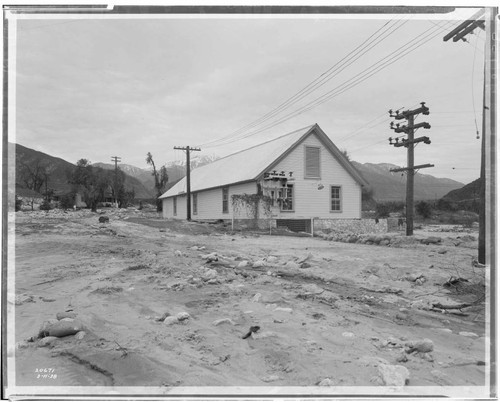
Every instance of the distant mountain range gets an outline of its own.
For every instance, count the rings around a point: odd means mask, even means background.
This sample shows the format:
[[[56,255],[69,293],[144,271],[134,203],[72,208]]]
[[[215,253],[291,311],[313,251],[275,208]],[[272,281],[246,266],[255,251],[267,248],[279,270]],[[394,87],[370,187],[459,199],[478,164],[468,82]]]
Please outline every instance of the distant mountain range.
[[[373,198],[377,201],[402,201],[406,199],[406,174],[400,172],[396,173],[390,172],[390,169],[399,168],[396,165],[385,163],[374,164],[370,163],[363,164],[353,161],[351,162],[368,182],[370,187],[373,191]],[[431,175],[416,173],[414,181],[414,196],[415,200],[432,200],[439,199],[451,191],[464,187],[463,183],[447,178],[437,178]]]
[[[377,201],[403,201],[406,196],[406,177],[400,173],[391,173],[390,169],[398,167],[392,164],[382,163],[377,164],[369,163],[362,164],[354,161],[352,163],[368,182],[373,192],[373,198]],[[23,165],[33,165],[37,163],[44,165],[50,165],[52,170],[48,182],[48,187],[55,190],[60,195],[71,191],[71,186],[67,181],[67,172],[74,169],[75,165],[64,160],[26,147],[18,144],[9,143],[9,152],[16,155],[16,171],[20,171]],[[439,178],[429,175],[417,173],[415,177],[415,200],[424,200],[439,199],[454,190],[462,188],[465,184],[446,178]],[[135,190],[136,199],[149,199],[154,198],[156,191],[154,187],[154,179],[151,173],[151,169],[144,169],[126,164],[119,164],[120,169],[125,173],[125,188]],[[181,162],[174,162],[167,165],[167,171],[169,178],[167,189],[174,185],[179,180],[185,176],[185,165]],[[195,168],[211,162],[217,158],[213,156],[203,156],[197,158],[193,158],[191,166]],[[16,187],[25,188],[21,175],[15,175]],[[94,163],[93,165],[108,169],[114,169],[114,164],[108,163]],[[15,172],[9,171],[9,179],[13,180]]]

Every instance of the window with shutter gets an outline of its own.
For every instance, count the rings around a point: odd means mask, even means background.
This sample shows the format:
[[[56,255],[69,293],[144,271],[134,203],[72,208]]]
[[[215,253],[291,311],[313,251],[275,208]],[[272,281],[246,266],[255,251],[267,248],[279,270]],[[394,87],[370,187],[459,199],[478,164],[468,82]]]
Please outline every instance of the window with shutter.
[[[316,147],[306,146],[305,149],[305,178],[320,178],[320,148]]]

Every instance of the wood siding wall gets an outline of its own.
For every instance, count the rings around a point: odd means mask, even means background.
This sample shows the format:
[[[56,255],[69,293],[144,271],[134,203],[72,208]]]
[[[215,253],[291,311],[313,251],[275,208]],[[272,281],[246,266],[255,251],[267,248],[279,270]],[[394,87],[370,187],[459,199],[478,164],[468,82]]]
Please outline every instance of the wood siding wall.
[[[222,213],[222,188],[211,189],[197,192],[198,196],[198,212],[196,215],[192,213],[192,220],[199,220],[228,219],[233,219],[233,213],[231,201],[231,196],[235,194],[255,194],[257,191],[257,185],[254,181],[246,183],[229,186],[229,192],[228,207],[229,213]],[[163,199],[163,218],[186,219],[187,215],[186,200],[186,195],[177,196],[177,215],[173,216],[173,198]],[[243,213],[238,213],[238,218],[246,218]]]
[[[293,172],[294,181],[289,182],[294,184],[294,212],[279,212],[277,219],[298,219],[315,217],[332,219],[361,218],[361,187],[322,144],[316,135],[312,135],[307,138],[286,156],[286,158],[274,166],[270,170]],[[305,179],[305,150],[305,146],[320,146],[320,179]],[[342,190],[342,212],[330,212],[331,197],[331,186],[340,186]],[[324,188],[318,191],[318,184],[323,184]]]

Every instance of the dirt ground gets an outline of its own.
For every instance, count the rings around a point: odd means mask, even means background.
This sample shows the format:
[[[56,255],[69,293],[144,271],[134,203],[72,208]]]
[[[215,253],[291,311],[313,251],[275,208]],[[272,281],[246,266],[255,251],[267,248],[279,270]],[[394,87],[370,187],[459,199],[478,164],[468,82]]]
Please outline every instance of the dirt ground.
[[[315,237],[271,236],[261,233],[234,233],[218,225],[161,220],[156,214],[122,209],[118,212],[104,211],[110,222],[99,224],[99,215],[88,212],[23,212],[11,215],[10,235],[15,233],[15,295],[9,293],[9,306],[15,310],[15,387],[157,387],[167,393],[180,387],[312,387],[326,393],[349,387],[383,388],[398,382],[382,372],[388,367],[403,366],[407,371],[404,388],[423,394],[434,387],[465,387],[469,390],[487,386],[489,337],[486,331],[485,268],[472,262],[477,255],[477,233],[455,227],[424,227],[411,239],[393,233],[400,241],[387,246],[334,242]],[[40,339],[41,324],[67,312],[84,328],[75,335]],[[432,351],[411,350],[411,346],[425,339]],[[418,241],[431,235],[442,238],[439,244],[424,244]],[[243,336],[255,326],[261,327],[243,340]],[[465,304],[461,310],[449,308]]]

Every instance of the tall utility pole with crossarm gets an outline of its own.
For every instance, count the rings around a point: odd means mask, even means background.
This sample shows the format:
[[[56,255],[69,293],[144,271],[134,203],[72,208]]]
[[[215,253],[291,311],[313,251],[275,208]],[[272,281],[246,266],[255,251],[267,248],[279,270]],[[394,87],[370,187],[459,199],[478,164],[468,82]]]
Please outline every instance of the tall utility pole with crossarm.
[[[110,160],[115,162],[115,172],[114,187],[115,205],[117,208],[118,204],[118,162],[121,162],[121,157],[116,156],[112,156]]]
[[[444,41],[453,40],[452,42],[467,41],[466,36],[472,33],[478,28],[485,31],[484,74],[482,139],[481,151],[480,194],[479,228],[478,251],[478,263],[486,264],[486,238],[488,233],[494,242],[496,231],[495,219],[486,219],[486,212],[492,212],[496,203],[496,176],[494,168],[487,169],[496,165],[496,83],[496,70],[497,44],[498,40],[496,36],[498,7],[481,8],[481,9],[442,38]],[[494,260],[493,246],[490,251],[491,259]]]
[[[187,151],[186,152],[186,173],[187,195],[187,220],[191,222],[191,196],[190,175],[190,152],[193,151],[201,151],[201,149],[199,148],[187,146],[181,147],[183,146],[175,146],[174,149]]]
[[[415,116],[421,113],[425,115],[429,115],[429,109],[425,106],[425,102],[421,102],[421,107],[413,110],[407,110],[402,112],[389,110],[389,115],[397,120],[407,120],[407,124],[405,125],[391,123],[391,129],[398,133],[403,133],[407,135],[407,139],[400,136],[393,138],[389,137],[389,144],[395,147],[407,147],[407,160],[408,166],[404,168],[391,169],[391,172],[407,171],[406,202],[406,235],[409,236],[413,235],[414,185],[414,178],[415,170],[435,166],[430,164],[414,166],[414,148],[415,144],[422,142],[426,144],[431,144],[430,138],[425,136],[414,138],[415,131],[419,128],[430,129],[429,123],[424,122],[416,124],[414,122]]]

